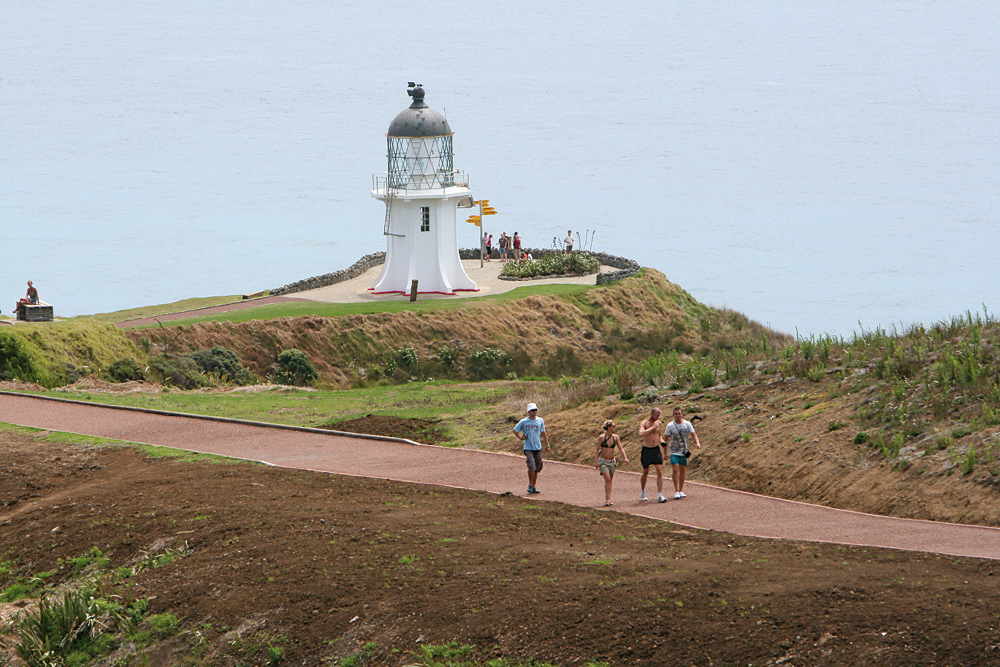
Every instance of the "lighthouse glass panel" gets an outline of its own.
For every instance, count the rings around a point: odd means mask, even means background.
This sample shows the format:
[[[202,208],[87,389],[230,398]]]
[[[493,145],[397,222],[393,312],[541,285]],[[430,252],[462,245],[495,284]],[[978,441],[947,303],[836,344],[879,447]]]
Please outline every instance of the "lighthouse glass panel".
[[[436,189],[453,186],[454,180],[452,142],[452,136],[414,137],[395,137],[389,136],[388,144],[389,187],[411,190]]]

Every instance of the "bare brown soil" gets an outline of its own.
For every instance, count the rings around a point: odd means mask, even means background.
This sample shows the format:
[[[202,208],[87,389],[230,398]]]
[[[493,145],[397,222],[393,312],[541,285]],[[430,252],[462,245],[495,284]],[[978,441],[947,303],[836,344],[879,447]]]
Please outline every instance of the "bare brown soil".
[[[128,595],[151,598],[150,613],[174,612],[182,619],[181,632],[154,644],[130,664],[267,665],[267,645],[283,647],[283,665],[323,665],[363,653],[363,665],[415,664],[421,646],[458,642],[474,646],[477,657],[533,659],[567,666],[597,660],[617,665],[994,665],[1000,658],[995,562],[882,550],[757,540],[691,530],[630,516],[514,497],[256,466],[154,459],[131,449],[50,443],[37,435],[1,431],[0,534],[4,560],[15,562],[17,575],[52,569],[97,545],[119,566],[164,549],[187,545],[189,555],[136,576]],[[2,638],[8,655],[14,637]]]
[[[425,444],[446,445],[451,441],[438,421],[408,418],[402,418],[369,414],[360,418],[356,418],[320,425],[319,428],[352,433],[376,435],[402,438]]]

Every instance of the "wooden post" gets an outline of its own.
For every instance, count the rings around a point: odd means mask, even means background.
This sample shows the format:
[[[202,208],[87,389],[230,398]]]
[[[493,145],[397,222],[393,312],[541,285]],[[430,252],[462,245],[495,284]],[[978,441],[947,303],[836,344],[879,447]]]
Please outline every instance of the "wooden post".
[[[417,299],[417,292],[418,280],[414,279],[411,283],[410,298],[410,302],[415,302]]]

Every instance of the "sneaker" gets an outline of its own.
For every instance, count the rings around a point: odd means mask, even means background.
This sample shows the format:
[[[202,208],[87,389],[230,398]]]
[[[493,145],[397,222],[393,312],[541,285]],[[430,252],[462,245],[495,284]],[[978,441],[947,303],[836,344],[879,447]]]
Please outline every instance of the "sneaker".
[[[678,498],[685,498],[687,497],[685,493],[683,492],[679,492],[678,494]]]
[[[534,494],[538,494],[541,492],[536,488],[534,487],[530,487],[529,489],[529,493]]]
[[[648,501],[647,495],[645,491],[643,490],[641,493],[640,497],[640,501]]]
[[[661,494],[659,494],[658,497],[657,502],[662,503],[666,502],[668,500]]]
[[[680,499],[684,497],[685,497],[683,493],[679,492],[676,492],[674,496],[675,499]]]

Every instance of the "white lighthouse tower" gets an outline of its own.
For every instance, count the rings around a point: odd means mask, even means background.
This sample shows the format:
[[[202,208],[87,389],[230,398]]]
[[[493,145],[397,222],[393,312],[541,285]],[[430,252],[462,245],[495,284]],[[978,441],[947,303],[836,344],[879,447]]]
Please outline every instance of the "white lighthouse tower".
[[[381,273],[370,289],[375,294],[409,292],[413,280],[418,280],[418,292],[452,294],[458,291],[477,291],[477,285],[466,274],[459,258],[457,232],[457,209],[460,202],[470,196],[468,175],[454,169],[452,140],[453,134],[447,120],[439,113],[429,108],[424,100],[425,92],[421,85],[410,83],[407,93],[412,97],[412,104],[396,116],[387,132],[388,154],[388,172],[373,175],[372,197],[384,201],[386,208],[384,232],[387,238],[386,260]]]

